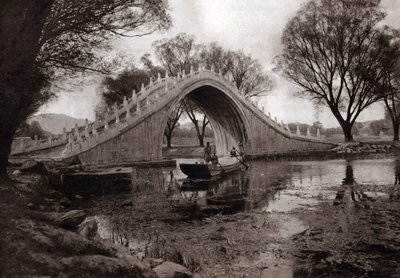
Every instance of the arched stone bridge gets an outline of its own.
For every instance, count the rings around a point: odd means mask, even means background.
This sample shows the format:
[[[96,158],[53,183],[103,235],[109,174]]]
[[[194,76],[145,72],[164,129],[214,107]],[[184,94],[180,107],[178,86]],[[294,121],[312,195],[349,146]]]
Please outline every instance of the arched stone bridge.
[[[178,77],[171,77],[159,78],[144,88],[138,93],[134,93],[130,99],[126,99],[119,107],[115,106],[114,111],[106,113],[104,120],[91,123],[82,128],[76,128],[68,135],[68,142],[62,154],[63,159],[77,155],[83,164],[90,165],[115,165],[141,161],[157,161],[162,160],[162,148],[163,134],[169,115],[182,99],[188,98],[196,103],[208,117],[214,133],[217,155],[225,155],[234,146],[238,149],[238,142],[243,141],[246,155],[251,156],[297,151],[330,149],[332,145],[311,137],[293,134],[286,128],[271,119],[252,102],[244,97],[236,88],[230,80],[213,71],[201,67],[198,71],[192,71],[188,74],[183,73]]]
[[[157,161],[162,159],[162,146],[163,134],[169,115],[182,99],[188,98],[195,102],[204,112],[208,116],[215,135],[216,150],[218,155],[226,154],[234,146],[238,149],[238,143],[242,140],[247,155],[252,156],[303,150],[313,150],[330,149],[332,145],[304,136],[294,134],[268,117],[250,101],[243,96],[230,81],[219,74],[201,67],[198,71],[192,71],[188,74],[183,73],[178,77],[171,77],[159,78],[144,88],[137,94],[133,93],[132,98],[124,100],[123,104],[115,108],[112,113],[106,113],[104,121],[97,121],[81,129],[76,128],[73,133],[69,133],[69,140],[62,155],[64,158],[77,155],[84,164],[106,165],[119,164],[141,161]]]

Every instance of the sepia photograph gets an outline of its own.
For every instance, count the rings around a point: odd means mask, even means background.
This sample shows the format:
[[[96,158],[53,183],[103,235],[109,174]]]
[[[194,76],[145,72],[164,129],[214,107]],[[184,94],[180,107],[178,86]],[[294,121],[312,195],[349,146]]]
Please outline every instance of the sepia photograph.
[[[400,0],[2,0],[0,8],[0,277],[88,277],[199,278],[353,278],[400,278]]]

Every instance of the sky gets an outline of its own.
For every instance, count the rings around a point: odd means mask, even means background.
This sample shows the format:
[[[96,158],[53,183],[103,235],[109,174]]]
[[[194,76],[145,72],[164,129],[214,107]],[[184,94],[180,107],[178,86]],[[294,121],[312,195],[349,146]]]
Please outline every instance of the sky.
[[[322,122],[325,127],[338,126],[336,120],[328,110],[315,111],[310,101],[296,96],[297,87],[271,71],[273,67],[273,58],[281,52],[281,35],[286,23],[300,8],[304,0],[169,0],[169,7],[174,27],[164,33],[156,33],[143,37],[117,39],[113,44],[114,48],[113,53],[122,52],[138,59],[145,53],[151,53],[151,45],[153,41],[167,37],[172,37],[180,32],[194,35],[199,43],[209,43],[214,41],[228,49],[241,50],[259,60],[274,80],[274,87],[269,95],[259,100],[259,105],[264,106],[266,113],[270,112],[273,117],[277,117],[278,121],[307,123],[311,124],[316,121]],[[62,89],[58,98],[41,108],[40,113],[61,113],[80,118],[94,119],[94,110],[100,99],[98,85],[102,80],[96,77],[89,85]],[[395,27],[400,28],[400,0],[383,0],[381,4],[387,15],[384,23]],[[358,120],[362,121],[382,118],[384,110],[382,104],[375,104],[361,114]]]

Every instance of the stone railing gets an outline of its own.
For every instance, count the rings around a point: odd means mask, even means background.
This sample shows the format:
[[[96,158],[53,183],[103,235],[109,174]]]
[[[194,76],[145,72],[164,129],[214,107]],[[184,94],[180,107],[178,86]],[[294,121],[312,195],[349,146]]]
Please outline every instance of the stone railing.
[[[287,136],[300,139],[313,139],[309,136],[305,136],[298,134],[293,134],[285,124],[281,124],[271,119],[271,116],[267,116],[255,103],[244,96],[234,85],[229,75],[224,77],[221,73],[215,72],[213,68],[209,69],[201,66],[195,71],[192,66],[189,73],[183,72],[174,77],[168,76],[168,72],[163,79],[159,74],[156,80],[151,79],[146,87],[143,83],[139,92],[132,91],[132,96],[128,99],[125,97],[122,104],[118,105],[114,105],[112,111],[107,111],[103,116],[104,120],[97,120],[91,123],[86,120],[86,124],[80,127],[76,126],[68,134],[68,142],[63,152],[62,157],[68,157],[87,150],[98,144],[113,138],[122,132],[126,128],[134,124],[138,123],[147,116],[159,110],[180,94],[182,85],[189,79],[195,78],[200,79],[207,78],[216,80],[226,86],[230,91],[234,92],[237,99],[245,106],[279,132]]]
[[[59,146],[65,145],[67,142],[67,134],[65,131],[62,135],[56,136],[52,136],[45,139],[38,140],[36,134],[33,140],[29,137],[17,137],[13,140],[11,148],[11,155],[15,155],[37,151],[52,148]]]

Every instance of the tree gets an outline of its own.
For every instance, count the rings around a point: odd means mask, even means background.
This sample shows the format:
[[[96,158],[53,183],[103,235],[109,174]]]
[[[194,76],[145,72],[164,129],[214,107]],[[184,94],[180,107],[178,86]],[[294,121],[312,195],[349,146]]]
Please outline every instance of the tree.
[[[230,74],[237,89],[246,96],[251,97],[259,96],[267,94],[272,89],[272,82],[268,75],[264,71],[263,67],[257,60],[252,58],[250,55],[246,55],[242,50],[236,51],[226,50],[214,42],[208,45],[201,47],[200,57],[200,61],[206,64],[207,68],[213,66],[217,72],[221,71],[221,74]]]
[[[41,126],[38,121],[34,121],[30,123],[26,121],[24,121],[19,127],[16,131],[15,134],[16,136],[25,137],[29,137],[34,140],[36,134],[39,140],[40,139],[44,139],[48,137],[50,132],[46,132]]]
[[[151,73],[145,70],[139,69],[134,66],[129,69],[124,70],[121,74],[114,78],[109,76],[105,78],[102,82],[103,89],[102,96],[105,102],[106,106],[110,107],[116,103],[119,104],[123,102],[124,97],[130,98],[132,95],[134,89],[138,93],[141,89],[141,85],[148,83],[151,76]]]
[[[392,123],[393,133],[393,141],[399,141],[400,117],[400,31],[386,26],[380,31],[377,41],[377,47],[382,51],[383,55],[379,60],[379,64],[383,73],[383,78],[379,80],[371,80],[372,83],[377,86],[378,90],[383,94],[383,100],[386,110],[386,114]]]
[[[173,110],[173,111],[171,115],[169,117],[167,121],[167,125],[164,131],[164,136],[166,137],[167,143],[167,147],[170,148],[171,146],[173,132],[176,127],[177,127],[178,121],[180,118],[184,110],[184,106],[182,102]]]
[[[282,38],[283,48],[283,54],[277,58],[278,66],[284,76],[301,88],[299,94],[308,97],[316,103],[325,105],[330,109],[342,128],[346,141],[353,141],[352,128],[357,118],[364,109],[382,98],[377,89],[369,80],[381,80],[383,73],[377,64],[382,53],[376,49],[375,42],[377,35],[376,24],[384,18],[384,14],[379,9],[380,0],[313,0],[304,5],[298,13],[290,20],[285,29]]]
[[[162,39],[154,42],[152,45],[155,51],[156,56],[158,60],[166,71],[168,71],[171,76],[176,76],[183,71],[189,72],[190,66],[195,65],[199,62],[199,46],[195,42],[195,37],[182,33],[170,39]]]
[[[101,119],[103,114],[115,104],[119,104],[123,102],[124,97],[131,98],[133,90],[139,92],[142,84],[146,84],[149,80],[159,69],[155,66],[153,66],[147,61],[142,58],[141,60],[148,63],[146,66],[149,70],[138,69],[137,67],[133,66],[125,70],[115,78],[109,76],[105,78],[102,83],[102,101],[96,108],[96,117]],[[184,109],[181,103],[174,110],[167,121],[167,125],[164,131],[164,134],[167,140],[167,146],[171,148],[171,141],[173,132]],[[151,69],[155,70],[152,75]]]
[[[200,60],[199,58],[201,46],[195,43],[195,37],[182,33],[170,39],[164,39],[154,42],[153,45],[157,59],[165,70],[172,76],[176,76],[183,71],[188,72],[190,71],[190,67],[198,64]],[[208,120],[205,114],[192,102],[184,100],[183,103],[183,108],[187,115],[194,125],[197,133],[200,146],[204,146],[204,142],[203,138],[205,126],[202,128],[199,124],[196,115],[202,114],[203,119],[203,123],[208,124]]]
[[[228,51],[224,49],[216,43],[211,43],[208,45],[203,45],[196,43],[194,36],[182,33],[170,39],[163,39],[153,43],[153,47],[158,61],[165,70],[172,76],[176,76],[183,71],[189,73],[191,65],[195,67],[202,64],[209,68],[214,67],[214,70],[219,71],[223,74],[229,73],[233,77],[236,87],[245,95],[250,97],[260,95],[270,90],[272,82],[268,76],[264,73],[261,65],[254,59],[240,51]],[[200,146],[204,146],[204,136],[205,130],[209,122],[207,117],[195,103],[191,102],[186,102],[185,109],[187,115],[194,125],[198,136]],[[150,68],[154,67],[147,53],[145,60]],[[199,122],[198,116],[202,116],[201,125]]]
[[[226,68],[227,72],[231,74],[236,87],[243,94],[248,97],[260,96],[270,91],[272,87],[272,82],[268,76],[263,72],[263,68],[259,62],[251,57],[252,56],[247,55],[242,51],[229,51],[226,55]]]
[[[182,101],[184,110],[185,110],[187,115],[192,122],[194,126],[200,147],[204,147],[204,138],[206,130],[206,128],[209,123],[209,121],[207,117],[202,111],[194,102],[189,100],[190,99],[186,99]],[[198,116],[202,117],[202,119],[201,124],[199,124]]]
[[[0,33],[2,38],[0,42],[0,106],[8,109],[1,109],[0,114],[2,120],[0,126],[0,179],[7,177],[6,168],[14,134],[19,125],[54,95],[46,87],[61,69],[69,74],[77,71],[92,70],[105,71],[100,54],[105,52],[100,50],[108,47],[107,41],[116,36],[128,36],[141,35],[170,26],[170,19],[166,11],[166,2],[153,0],[133,0],[123,1],[113,0],[83,1],[73,0],[69,1],[57,0],[11,0],[0,2]],[[133,35],[133,31],[139,32]]]

